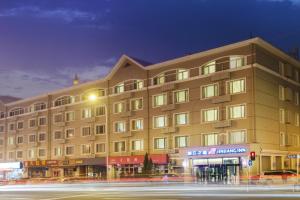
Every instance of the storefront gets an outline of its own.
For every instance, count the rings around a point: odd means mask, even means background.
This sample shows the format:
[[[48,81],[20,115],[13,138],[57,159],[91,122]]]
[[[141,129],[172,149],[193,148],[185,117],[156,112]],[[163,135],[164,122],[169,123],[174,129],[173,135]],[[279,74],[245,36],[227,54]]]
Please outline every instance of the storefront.
[[[109,157],[109,162],[110,176],[113,178],[129,177],[133,177],[138,176],[138,175],[143,173],[143,171],[144,155],[137,155],[135,156],[117,156]],[[148,157],[152,160],[153,166],[153,173],[165,173],[168,168],[168,155],[166,154],[153,154]]]
[[[36,161],[26,161],[24,162],[24,166],[26,174],[26,177],[31,178],[44,178],[51,177],[51,173],[52,167],[58,166],[59,165],[59,161],[57,160],[38,160]]]
[[[21,162],[8,162],[4,163],[0,163],[0,180],[14,180],[19,179],[23,177],[23,167]]]
[[[248,162],[248,158],[250,150],[248,145],[224,145],[222,146],[196,147],[194,148],[181,149],[180,152],[182,163],[183,168],[185,168],[185,172],[189,171],[192,175],[197,177],[199,181],[207,183],[215,183],[219,182],[230,183],[237,183],[242,175],[245,175],[247,172]]]

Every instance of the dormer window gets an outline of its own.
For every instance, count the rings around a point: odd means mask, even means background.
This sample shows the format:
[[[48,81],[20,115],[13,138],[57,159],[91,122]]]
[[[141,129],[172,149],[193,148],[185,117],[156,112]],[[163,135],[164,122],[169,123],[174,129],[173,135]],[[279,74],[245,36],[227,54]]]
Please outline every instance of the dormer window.
[[[19,115],[24,114],[24,109],[22,108],[14,108],[16,109],[12,109],[9,113],[9,115],[10,117]]]
[[[157,77],[153,78],[153,84],[156,85],[162,84],[165,83],[165,75],[163,74],[158,75]]]
[[[72,96],[62,96],[64,97],[59,97],[59,98],[55,100],[54,105],[55,107],[65,105],[70,104],[75,102],[75,98]]]
[[[125,83],[123,83],[116,85],[114,88],[114,93],[118,94],[119,93],[123,93],[125,91],[124,84]]]
[[[244,57],[242,56],[230,56],[230,69],[241,67],[244,65]]]
[[[183,69],[178,69],[177,72],[177,80],[183,80],[188,79],[189,76],[188,71],[189,70]]]
[[[206,64],[202,67],[202,75],[206,75],[216,72],[216,61],[211,61],[213,62],[210,62]]]
[[[81,100],[84,101],[89,99],[91,95],[95,95],[97,98],[105,96],[105,89],[93,89],[95,90],[90,90],[86,92],[81,96]]]

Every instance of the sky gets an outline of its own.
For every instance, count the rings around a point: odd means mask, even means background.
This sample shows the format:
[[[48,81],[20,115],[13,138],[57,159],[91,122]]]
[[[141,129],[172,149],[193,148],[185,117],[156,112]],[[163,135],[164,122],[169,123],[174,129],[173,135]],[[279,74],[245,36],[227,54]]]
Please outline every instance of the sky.
[[[300,47],[300,0],[143,0],[0,0],[0,95],[9,95],[24,98],[41,94],[61,88],[71,86],[73,77],[76,72],[82,81],[94,80],[105,76],[123,54],[154,63],[217,47],[247,39],[252,36],[259,36],[283,50],[289,50],[296,47]]]

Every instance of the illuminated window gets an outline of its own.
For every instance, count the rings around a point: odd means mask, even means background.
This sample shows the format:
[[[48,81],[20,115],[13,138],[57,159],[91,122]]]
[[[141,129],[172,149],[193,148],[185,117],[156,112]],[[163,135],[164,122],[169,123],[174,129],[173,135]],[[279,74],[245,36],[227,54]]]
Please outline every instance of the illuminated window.
[[[82,119],[85,119],[93,117],[92,116],[92,112],[91,108],[86,108],[82,109]]]
[[[121,93],[122,93],[126,90],[125,89],[124,83],[120,83],[122,84],[119,84],[114,87],[114,91],[116,94]]]
[[[118,142],[114,142],[114,152],[124,152],[126,148],[125,143],[125,141],[120,141]]]
[[[234,68],[242,67],[244,64],[244,57],[240,56],[230,56],[230,67],[231,69]]]
[[[204,99],[206,98],[215,97],[213,96],[218,96],[218,84],[213,84],[209,85],[201,86],[202,96],[200,97]]]
[[[75,129],[73,128],[68,128],[70,129],[66,129],[65,134],[66,132],[66,137],[67,139],[72,138],[75,136]]]
[[[202,74],[205,75],[210,74],[216,72],[216,63],[217,62],[213,61],[209,63],[208,63],[202,67]]]
[[[134,89],[139,90],[143,88],[143,80],[134,80],[134,81],[133,85]]]
[[[162,84],[165,83],[165,75],[163,74],[158,75],[157,77],[153,78],[153,84],[156,85]]]
[[[175,115],[175,124],[176,126],[187,125],[188,123],[188,113],[178,113],[176,114]]]
[[[183,90],[177,91],[174,92],[175,95],[173,96],[175,96],[174,101],[175,99],[175,103],[184,103],[189,101],[189,93],[187,89]]]
[[[218,119],[218,115],[219,111],[217,108],[214,108],[210,109],[202,110],[202,122],[211,122],[219,120]]]
[[[143,109],[143,99],[141,98],[137,98],[139,99],[132,99],[131,102],[131,110],[134,111]]]
[[[62,147],[55,147],[54,150],[54,156],[58,157],[62,156]]]
[[[29,149],[28,152],[28,158],[30,159],[34,159],[35,157],[35,150],[33,149]]]
[[[235,105],[233,106],[229,106],[229,119],[235,119],[244,118],[245,116],[245,105]]]
[[[118,103],[114,103],[114,112],[115,114],[120,113],[125,111],[125,103],[123,102],[116,102]]]
[[[105,113],[106,109],[104,105],[96,107],[95,111],[95,115],[97,116],[101,116],[105,115]]]
[[[188,70],[183,69],[179,69],[178,71],[177,69],[177,80],[183,80],[188,79],[189,74],[188,76]]]
[[[12,109],[9,113],[9,116],[13,117],[11,116],[15,116],[19,115],[24,114],[24,109],[22,108],[14,108],[16,109]]]
[[[233,80],[229,81],[229,93],[232,94],[236,94],[245,92],[245,79],[240,79],[236,80]]]
[[[167,95],[165,94],[160,94],[158,95],[154,95],[153,98],[153,107],[157,107],[162,106],[167,104]]]
[[[135,151],[142,151],[144,149],[144,145],[143,140],[133,140],[131,143],[132,146],[132,150]]]
[[[229,134],[229,140],[230,144],[237,144],[246,143],[246,131],[244,130],[240,130],[238,131],[231,131]]]
[[[86,154],[90,154],[91,152],[91,144],[84,144],[82,145],[81,146],[81,154],[84,154],[82,155]]]
[[[213,145],[217,145],[219,144],[219,140],[218,138],[219,134],[217,133],[213,133],[211,134],[207,134],[203,135],[203,145],[206,146]]]
[[[299,126],[299,113],[295,113],[295,126]]]
[[[65,121],[68,122],[76,120],[75,119],[75,112],[73,111],[68,111],[70,112],[66,112],[65,115]]]
[[[155,138],[154,141],[154,148],[157,149],[166,149],[167,147],[167,139],[165,138]]]
[[[132,120],[131,121],[131,130],[136,131],[144,130],[143,129],[143,119],[134,119]]]
[[[175,148],[180,148],[187,147],[188,145],[188,136],[176,136],[175,139]]]
[[[154,119],[154,125],[153,123],[154,128],[163,128],[167,126],[167,116],[163,115],[164,116],[156,116],[152,119]]]
[[[279,120],[281,124],[284,124],[285,122],[285,110],[283,109],[279,109]]]
[[[115,122],[114,127],[114,132],[119,133],[125,132],[126,130],[126,123],[123,121],[118,121],[120,122]]]
[[[286,136],[284,132],[280,132],[280,146],[285,146],[286,144]]]
[[[105,151],[105,143],[99,143],[95,144],[95,149],[96,153],[105,153],[106,149]]]
[[[64,97],[60,97],[54,101],[54,105],[55,107],[65,105],[70,104],[75,102],[75,98],[72,96],[62,96]]]

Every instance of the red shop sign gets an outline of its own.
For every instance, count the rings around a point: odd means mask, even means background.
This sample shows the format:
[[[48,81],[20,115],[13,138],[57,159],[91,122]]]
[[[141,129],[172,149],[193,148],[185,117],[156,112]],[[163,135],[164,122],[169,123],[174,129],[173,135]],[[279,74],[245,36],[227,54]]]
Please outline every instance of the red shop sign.
[[[144,161],[144,155],[138,155],[134,156],[119,156],[109,157],[109,163],[110,165],[117,164],[121,164],[119,165],[126,164],[142,164]],[[151,158],[153,163],[156,164],[166,164],[168,163],[168,159],[167,154],[152,154],[154,155],[150,155],[150,159]]]

